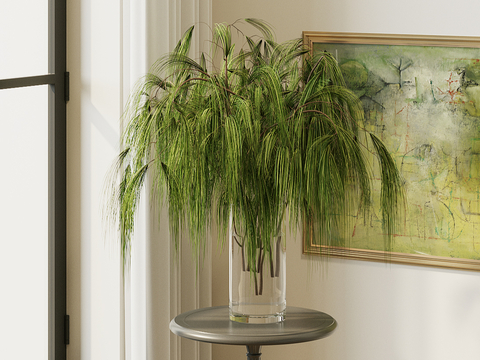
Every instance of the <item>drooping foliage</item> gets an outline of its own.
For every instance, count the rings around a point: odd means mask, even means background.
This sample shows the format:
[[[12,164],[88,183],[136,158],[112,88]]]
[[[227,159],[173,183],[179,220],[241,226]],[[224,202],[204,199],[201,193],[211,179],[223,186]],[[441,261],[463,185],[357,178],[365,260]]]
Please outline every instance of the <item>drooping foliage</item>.
[[[126,123],[123,138],[124,149],[119,155],[116,170],[121,178],[120,185],[112,184],[114,201],[110,211],[119,224],[124,255],[130,244],[138,201],[148,173],[152,180],[152,192],[168,203],[170,230],[176,245],[183,228],[188,229],[190,239],[195,250],[201,249],[213,217],[218,221],[220,230],[226,230],[231,213],[235,223],[244,230],[247,241],[244,249],[249,262],[253,264],[258,248],[268,249],[287,208],[292,225],[318,229],[317,236],[322,244],[331,244],[333,236],[342,232],[352,208],[366,210],[371,206],[372,185],[371,160],[377,161],[381,174],[381,212],[386,234],[392,234],[402,190],[401,181],[393,160],[380,140],[362,128],[363,110],[360,101],[346,87],[336,60],[328,52],[312,57],[300,39],[277,44],[268,25],[261,20],[245,19],[247,23],[259,30],[262,37],[242,35],[240,41],[232,42],[232,31],[239,33],[237,25],[217,24],[213,30],[213,44],[209,53],[202,53],[197,61],[189,56],[194,27],[188,29],[172,53],[158,60],[133,93],[125,117]],[[386,248],[391,239],[386,236]]]

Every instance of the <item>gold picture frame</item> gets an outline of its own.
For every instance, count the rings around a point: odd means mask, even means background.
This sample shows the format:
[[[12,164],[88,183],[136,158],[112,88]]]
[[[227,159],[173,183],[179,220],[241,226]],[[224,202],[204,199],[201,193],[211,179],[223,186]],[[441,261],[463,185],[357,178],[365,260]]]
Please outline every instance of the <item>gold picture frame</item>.
[[[378,218],[374,211],[371,218],[358,220],[347,247],[333,247],[317,245],[303,236],[303,254],[314,254],[362,260],[480,271],[480,37],[400,35],[320,32],[303,31],[303,39],[313,52],[328,51],[336,57],[349,86],[361,98],[365,112],[365,127],[379,134],[391,152],[406,182],[407,208],[402,229],[394,235],[394,246],[391,252],[383,252]]]

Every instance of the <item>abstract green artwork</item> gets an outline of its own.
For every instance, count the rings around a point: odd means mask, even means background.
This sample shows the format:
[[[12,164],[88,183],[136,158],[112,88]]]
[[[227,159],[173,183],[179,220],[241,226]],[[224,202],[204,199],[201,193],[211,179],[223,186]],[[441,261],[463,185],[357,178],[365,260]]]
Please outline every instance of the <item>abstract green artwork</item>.
[[[394,235],[394,243],[389,260],[396,262],[476,270],[480,270],[480,39],[467,37],[435,37],[324,33],[304,33],[304,39],[316,53],[326,51],[334,55],[340,65],[348,86],[362,101],[365,113],[365,127],[379,136],[391,152],[404,179],[407,204],[401,226]],[[355,216],[348,241],[349,248],[331,248],[329,254],[371,260],[384,260],[383,248],[384,244],[379,207],[375,206],[368,216]],[[320,252],[313,244],[305,244],[305,253]],[[378,174],[373,168],[373,181]]]

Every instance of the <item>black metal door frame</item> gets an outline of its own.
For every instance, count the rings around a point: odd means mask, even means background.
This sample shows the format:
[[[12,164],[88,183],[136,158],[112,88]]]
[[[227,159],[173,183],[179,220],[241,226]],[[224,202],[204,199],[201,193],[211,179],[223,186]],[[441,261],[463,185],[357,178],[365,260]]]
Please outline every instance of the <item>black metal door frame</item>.
[[[66,191],[66,103],[68,99],[68,73],[66,67],[66,0],[49,0],[49,65],[48,74],[8,79],[0,79],[0,90],[23,87],[43,85],[49,85],[49,103],[48,176],[48,203],[49,271],[49,359],[66,360],[66,344],[68,344],[68,317],[66,313]]]

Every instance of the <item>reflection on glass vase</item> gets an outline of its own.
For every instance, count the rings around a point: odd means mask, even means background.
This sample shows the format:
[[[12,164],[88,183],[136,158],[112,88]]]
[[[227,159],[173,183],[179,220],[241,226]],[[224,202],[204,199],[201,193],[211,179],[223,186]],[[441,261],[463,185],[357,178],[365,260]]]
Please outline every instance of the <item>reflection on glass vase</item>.
[[[286,254],[285,239],[282,226],[278,227],[277,234],[268,245],[262,245],[253,250],[246,247],[247,242],[245,236],[231,217],[229,229],[229,306],[230,320],[247,323],[272,323],[284,321],[286,306]],[[252,250],[255,254],[255,260],[248,264],[246,253]]]

